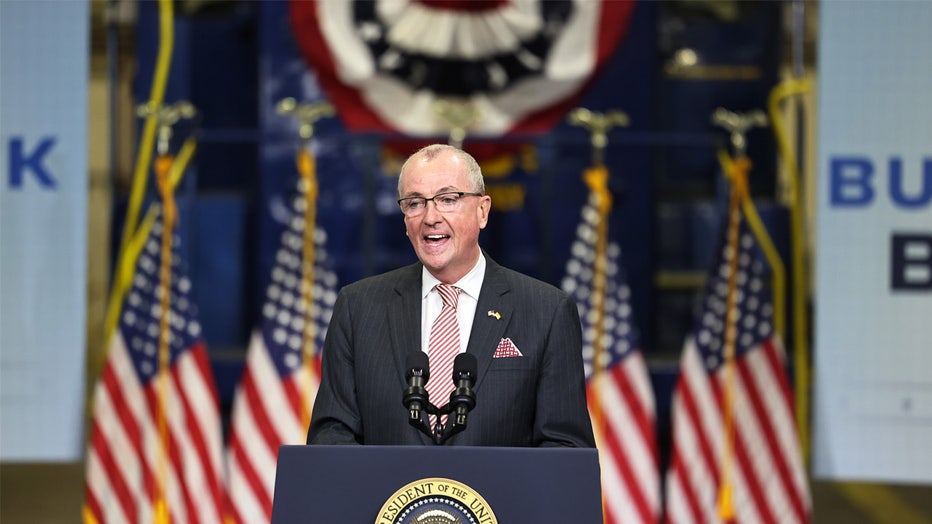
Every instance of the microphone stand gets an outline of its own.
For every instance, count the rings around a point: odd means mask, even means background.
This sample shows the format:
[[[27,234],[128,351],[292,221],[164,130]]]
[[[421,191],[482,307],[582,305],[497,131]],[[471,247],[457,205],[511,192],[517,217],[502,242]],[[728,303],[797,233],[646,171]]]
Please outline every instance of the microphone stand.
[[[447,421],[447,427],[440,432],[439,424],[435,431],[441,444],[454,435],[466,429],[467,414],[476,406],[476,395],[472,389],[477,375],[477,362],[474,355],[467,353],[460,353],[454,360],[453,380],[456,388],[451,392],[448,404],[442,408],[443,413],[450,414]]]
[[[467,415],[476,405],[476,396],[472,389],[476,374],[476,360],[473,355],[461,354],[456,357],[453,379],[456,385],[447,404],[439,409],[429,401],[429,394],[425,387],[430,375],[427,369],[426,357],[421,353],[413,353],[408,359],[408,371],[406,375],[409,385],[404,392],[402,401],[409,414],[408,420],[409,424],[431,438],[435,445],[440,445],[466,428]],[[428,421],[433,414],[437,421],[432,429]],[[445,427],[440,423],[441,419],[445,415],[449,416]]]
[[[438,435],[438,444],[441,444],[450,438],[466,429],[467,423],[467,414],[476,406],[476,396],[471,387],[471,381],[467,382],[461,381],[457,388],[451,393],[449,402],[440,410],[442,414],[452,414],[447,421],[447,426],[443,429],[442,434]]]
[[[440,411],[428,399],[428,394],[423,387],[411,386],[406,389],[404,393],[403,402],[408,409],[409,416],[408,419],[409,424],[431,438],[435,443],[439,443],[438,439],[432,430],[428,422],[430,415],[439,415]]]
[[[439,408],[426,401],[426,406],[417,410],[409,409],[409,424],[431,438],[434,444],[440,445],[456,434],[466,429],[466,413],[475,406],[475,395],[470,391],[458,395],[457,392],[463,388],[459,388],[451,395],[451,402]],[[436,415],[438,422],[432,429],[428,422],[430,415]],[[449,415],[446,426],[442,426],[439,421],[442,415]],[[456,409],[471,402],[471,406],[465,409]],[[457,396],[456,401],[452,400],[453,396]]]
[[[439,444],[440,442],[428,422],[430,414],[439,416],[440,411],[432,404],[428,402],[424,408],[417,411],[409,410],[409,424],[431,438],[435,444]]]

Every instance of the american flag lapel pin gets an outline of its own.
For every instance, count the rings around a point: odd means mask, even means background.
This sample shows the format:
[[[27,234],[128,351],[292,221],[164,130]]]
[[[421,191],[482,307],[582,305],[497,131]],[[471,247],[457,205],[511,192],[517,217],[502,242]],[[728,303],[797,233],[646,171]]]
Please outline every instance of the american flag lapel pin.
[[[487,316],[492,317],[493,317],[497,320],[501,320],[501,315],[499,312],[492,310],[488,310],[487,312]]]

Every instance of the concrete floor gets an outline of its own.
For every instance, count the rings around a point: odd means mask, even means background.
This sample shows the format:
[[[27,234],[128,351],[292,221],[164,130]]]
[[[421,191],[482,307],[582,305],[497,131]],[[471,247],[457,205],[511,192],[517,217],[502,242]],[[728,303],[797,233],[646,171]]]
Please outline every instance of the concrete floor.
[[[80,523],[81,508],[83,501],[83,463],[31,464],[0,463],[0,520],[4,524],[43,524]],[[932,524],[932,486],[917,486],[840,483],[817,481],[812,484],[815,524]]]

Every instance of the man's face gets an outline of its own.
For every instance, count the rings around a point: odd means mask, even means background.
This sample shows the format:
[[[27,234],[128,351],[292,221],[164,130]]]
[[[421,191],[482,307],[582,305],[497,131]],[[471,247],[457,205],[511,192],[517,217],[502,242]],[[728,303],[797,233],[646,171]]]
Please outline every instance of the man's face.
[[[425,211],[419,216],[405,217],[406,233],[419,259],[434,276],[445,283],[453,283],[463,277],[476,264],[480,252],[478,242],[479,231],[487,225],[491,197],[484,196],[463,196],[458,210],[440,213],[433,202],[428,202]],[[457,154],[451,151],[444,151],[429,160],[422,156],[409,162],[402,176],[401,187],[401,197],[419,196],[429,198],[437,194],[450,191],[473,192],[473,188],[469,181],[464,163]]]

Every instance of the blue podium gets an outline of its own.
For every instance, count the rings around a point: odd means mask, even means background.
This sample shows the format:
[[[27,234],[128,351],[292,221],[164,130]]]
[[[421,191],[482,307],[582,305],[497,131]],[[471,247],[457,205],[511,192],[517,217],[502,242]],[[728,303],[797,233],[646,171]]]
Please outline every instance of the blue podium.
[[[460,512],[460,521],[481,524],[559,523],[602,524],[600,475],[597,451],[593,449],[394,446],[295,446],[280,447],[275,482],[272,517],[272,524],[335,524],[404,524],[435,515],[442,518],[431,522],[445,522],[445,515]]]

